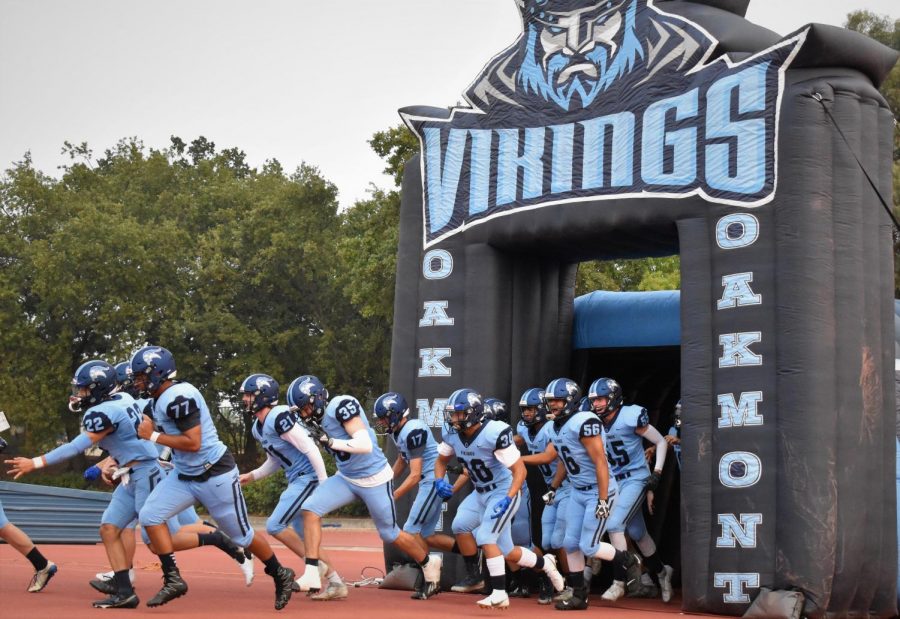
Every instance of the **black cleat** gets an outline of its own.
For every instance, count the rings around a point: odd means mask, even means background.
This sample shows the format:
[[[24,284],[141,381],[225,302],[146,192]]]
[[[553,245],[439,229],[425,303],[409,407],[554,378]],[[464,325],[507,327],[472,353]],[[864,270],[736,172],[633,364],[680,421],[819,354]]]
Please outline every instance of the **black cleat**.
[[[415,592],[411,595],[411,599],[426,600],[436,595],[441,591],[439,582],[429,582],[425,581],[424,577],[420,576],[417,580]]]
[[[110,608],[116,608],[133,609],[138,607],[139,603],[139,599],[136,594],[133,592],[127,595],[123,595],[116,593],[105,599],[93,602],[92,605],[95,608],[99,608],[103,609]]]
[[[164,574],[164,581],[163,586],[156,595],[147,602],[147,607],[155,607],[163,605],[173,600],[186,594],[188,590],[188,586],[181,576],[178,570],[176,569],[172,571]]]
[[[530,592],[526,584],[522,581],[518,572],[514,572],[507,575],[507,587],[508,597],[513,598],[526,598],[530,597]]]
[[[552,584],[546,574],[539,574],[539,594],[538,603],[542,605],[548,605],[553,603],[554,590]]]
[[[470,593],[476,593],[481,591],[485,585],[485,581],[478,572],[473,574],[469,574],[460,581],[451,587],[451,591],[455,592]]]
[[[589,607],[588,596],[588,592],[586,588],[580,588],[574,590],[571,598],[565,599],[560,601],[555,604],[555,608],[558,610],[585,610]]]
[[[108,580],[92,579],[89,583],[94,589],[101,593],[114,596],[119,592],[113,580]]]
[[[294,579],[295,575],[294,571],[288,567],[281,566],[273,577],[275,584],[275,609],[280,610],[284,608],[290,600],[293,592]]]

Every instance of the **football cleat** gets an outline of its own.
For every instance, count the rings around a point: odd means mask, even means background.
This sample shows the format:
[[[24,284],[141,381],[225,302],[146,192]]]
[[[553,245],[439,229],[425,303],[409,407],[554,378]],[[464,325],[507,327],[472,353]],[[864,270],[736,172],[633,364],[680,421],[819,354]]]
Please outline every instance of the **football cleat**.
[[[672,567],[668,565],[664,565],[663,570],[658,575],[662,602],[667,603],[671,601],[673,594],[672,579],[673,571],[674,571]]]
[[[113,580],[107,580],[93,579],[88,583],[98,592],[113,596],[117,594],[118,590]]]
[[[572,598],[573,594],[573,588],[567,585],[563,590],[557,593],[552,597],[552,601],[559,602],[567,600]]]
[[[95,608],[99,608],[103,609],[110,608],[121,608],[130,609],[137,608],[139,604],[139,599],[133,591],[131,594],[127,595],[114,594],[105,599],[93,602],[92,605]]]
[[[275,609],[280,610],[284,608],[290,600],[293,592],[292,586],[294,581],[295,574],[293,570],[287,567],[281,566],[273,577],[275,585]]]
[[[555,555],[544,555],[544,565],[543,570],[545,574],[549,579],[555,591],[560,592],[564,590],[565,586],[565,580],[558,570]]]
[[[57,573],[58,569],[56,565],[52,562],[48,561],[46,567],[35,572],[27,589],[28,592],[40,592],[48,583],[53,576]]]
[[[566,599],[557,602],[555,606],[556,609],[565,611],[570,610],[583,610],[587,609],[589,605],[588,598],[588,592],[586,588],[573,591],[572,595]]]
[[[348,589],[345,583],[336,584],[329,582],[326,588],[314,593],[309,596],[310,600],[321,601],[346,599],[348,596]]]
[[[481,591],[485,585],[485,580],[476,566],[474,570],[469,570],[469,572],[462,580],[451,587],[452,592],[471,593]]]
[[[552,584],[546,574],[542,573],[539,577],[539,592],[538,603],[541,605],[550,605],[553,601],[553,594],[554,590]]]
[[[309,591],[317,591],[321,589],[321,579],[318,568],[314,567],[310,565],[306,565],[306,568],[302,576],[295,581],[300,591],[306,592]]]
[[[164,574],[164,581],[163,586],[156,595],[147,602],[147,607],[155,607],[163,605],[186,594],[188,590],[188,586],[181,576],[178,570],[176,569]]]
[[[602,599],[608,601],[614,602],[621,598],[625,593],[625,587],[623,581],[613,581],[612,585],[601,595]]]
[[[489,610],[506,610],[509,606],[509,595],[504,591],[499,591],[495,590],[487,597],[476,602],[477,606],[482,609]]]
[[[243,575],[245,579],[245,585],[249,588],[252,584],[255,576],[254,571],[254,564],[252,558],[246,556],[242,562],[239,562],[239,566]]]
[[[440,555],[430,555],[427,563],[422,567],[424,578],[427,583],[436,583],[439,585],[441,579],[442,559]]]

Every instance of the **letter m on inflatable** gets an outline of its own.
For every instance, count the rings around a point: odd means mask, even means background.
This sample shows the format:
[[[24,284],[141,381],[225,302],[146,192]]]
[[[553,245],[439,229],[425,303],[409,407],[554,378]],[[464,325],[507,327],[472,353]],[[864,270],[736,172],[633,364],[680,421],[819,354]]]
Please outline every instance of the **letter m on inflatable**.
[[[681,255],[681,391],[683,407],[681,493],[681,606],[687,611],[742,615],[762,587],[803,591],[808,617],[896,614],[897,547],[894,472],[893,263],[890,207],[893,115],[877,90],[898,57],[893,51],[857,33],[815,23],[783,37],[746,21],[747,0],[515,0],[522,15],[523,33],[489,61],[465,91],[466,106],[451,108],[407,107],[400,114],[421,142],[421,153],[406,166],[403,188],[390,388],[403,393],[436,428],[443,421],[437,404],[464,385],[514,403],[525,389],[569,373],[576,266],[581,260]],[[459,561],[446,554],[445,587],[462,573]],[[456,498],[443,521],[449,533]]]

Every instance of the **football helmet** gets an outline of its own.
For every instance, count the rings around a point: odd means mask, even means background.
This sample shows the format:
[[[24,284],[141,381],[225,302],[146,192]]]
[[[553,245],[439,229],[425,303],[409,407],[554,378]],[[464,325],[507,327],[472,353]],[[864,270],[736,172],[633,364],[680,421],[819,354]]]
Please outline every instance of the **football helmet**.
[[[255,413],[265,408],[276,405],[278,401],[279,385],[277,381],[269,375],[265,374],[252,374],[245,379],[238,390],[238,394],[243,397],[248,394],[252,396],[252,400],[245,404],[247,412]]]
[[[394,392],[387,392],[376,399],[373,410],[375,420],[374,424],[379,431],[384,432],[393,432],[403,419],[407,417],[409,413],[409,408],[405,399],[401,394]]]
[[[109,398],[117,384],[115,368],[105,361],[99,360],[91,360],[81,365],[76,371],[71,382],[71,393],[68,406],[72,412],[80,413],[97,404]],[[87,394],[83,391],[87,389]]]
[[[580,402],[582,396],[580,386],[574,381],[567,378],[559,378],[550,382],[544,392],[544,401],[548,411],[548,418],[559,419],[577,412]],[[563,408],[555,412],[549,402],[554,400],[562,400],[566,403]]]
[[[176,374],[176,367],[174,358],[171,352],[164,348],[157,346],[145,346],[133,354],[130,363],[133,380],[138,384],[137,377],[143,375],[147,375],[147,382],[140,387],[140,395],[153,395],[165,381],[175,378]]]
[[[681,399],[679,399],[675,407],[674,416],[674,426],[677,430],[681,428],[682,421],[681,416],[682,410],[682,406]]]
[[[485,420],[495,420],[510,424],[510,413],[507,404],[498,398],[488,398],[483,401],[484,411],[484,415],[483,416]]]
[[[452,393],[445,406],[445,420],[452,430],[459,431],[470,428],[482,422],[484,417],[484,404],[481,395],[471,389],[463,388]],[[461,412],[465,413],[461,419],[455,416]]]
[[[592,405],[593,411],[602,418],[614,413],[620,409],[623,403],[623,396],[622,389],[618,382],[613,379],[607,378],[599,378],[591,384],[588,395]],[[607,405],[600,407],[594,405],[594,400],[603,397],[607,397]]]
[[[329,392],[317,377],[310,375],[303,375],[293,380],[287,389],[286,398],[290,410],[300,415],[302,419],[309,420],[319,423],[324,416],[329,399]],[[308,404],[313,404],[312,413],[306,417],[302,417],[302,409]]]
[[[115,364],[117,391],[126,393],[134,397],[138,397],[135,388],[134,390],[133,377],[129,361],[124,361]]]
[[[544,391],[539,388],[530,388],[523,393],[519,402],[522,422],[529,427],[545,422],[547,419],[547,409],[544,400]],[[535,408],[535,413],[526,417],[525,410]]]

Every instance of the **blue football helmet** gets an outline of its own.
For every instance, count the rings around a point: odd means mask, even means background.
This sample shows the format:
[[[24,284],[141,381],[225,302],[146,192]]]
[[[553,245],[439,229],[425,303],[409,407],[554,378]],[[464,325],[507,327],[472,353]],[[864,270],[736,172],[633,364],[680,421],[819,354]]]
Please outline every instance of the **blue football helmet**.
[[[581,389],[575,381],[567,378],[559,378],[550,382],[544,392],[544,401],[548,411],[548,418],[556,419],[560,419],[570,415],[578,411],[581,398]],[[555,412],[549,402],[554,400],[562,400],[566,403],[563,408]]]
[[[124,361],[116,364],[115,365],[117,388],[118,391],[126,393],[136,398],[138,394],[134,388],[132,372],[128,361]]]
[[[246,394],[252,395],[252,399],[249,404],[245,404],[247,412],[255,413],[267,407],[271,407],[277,404],[279,391],[279,384],[274,378],[266,374],[252,374],[245,379],[238,390],[238,394],[242,397]]]
[[[581,412],[591,412],[592,410],[590,400],[587,396],[583,396],[580,401],[578,411]]]
[[[401,394],[394,392],[387,392],[377,398],[375,402],[373,412],[375,419],[374,424],[377,429],[383,432],[394,432],[403,419],[407,417],[409,413],[409,408],[405,399]]]
[[[452,393],[445,406],[445,419],[451,430],[458,431],[464,430],[472,427],[482,422],[484,417],[484,407],[483,400],[480,394],[471,389],[463,388]],[[455,413],[464,412],[465,414],[462,419],[454,419]]]
[[[117,384],[115,368],[105,361],[99,360],[91,360],[81,365],[76,371],[71,382],[71,394],[69,398],[69,409],[73,412],[80,413],[109,398]],[[84,389],[88,389],[88,393],[83,393]]]
[[[544,393],[543,389],[537,388],[530,388],[523,393],[519,403],[522,422],[529,427],[543,423],[547,421],[547,409],[544,400]],[[526,416],[525,411],[532,408],[536,409],[534,415]]]
[[[614,413],[620,409],[623,403],[623,394],[622,389],[618,382],[613,379],[607,378],[599,378],[592,383],[589,390],[588,397],[591,402],[593,411],[602,418]],[[595,406],[594,400],[602,397],[607,397],[607,402],[605,406]]]
[[[488,398],[483,401],[484,411],[484,415],[483,416],[485,420],[495,420],[510,424],[510,413],[507,404],[498,398]]]
[[[135,387],[141,395],[153,395],[164,382],[176,378],[176,367],[174,358],[171,352],[164,348],[156,346],[146,346],[135,352],[131,359],[130,364]],[[147,377],[147,382],[141,386],[139,379],[142,375]]]
[[[310,375],[303,375],[293,380],[287,390],[286,399],[290,410],[300,415],[303,420],[310,420],[319,423],[324,416],[329,399],[329,392],[317,377]],[[312,412],[307,416],[302,416],[302,409],[308,404],[312,404]]]

